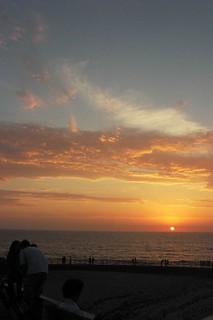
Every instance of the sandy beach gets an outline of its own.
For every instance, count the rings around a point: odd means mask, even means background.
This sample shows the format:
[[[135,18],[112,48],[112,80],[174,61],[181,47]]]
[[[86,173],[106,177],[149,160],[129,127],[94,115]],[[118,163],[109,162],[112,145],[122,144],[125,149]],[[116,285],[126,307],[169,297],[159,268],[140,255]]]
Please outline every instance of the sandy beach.
[[[74,277],[81,278],[84,282],[84,288],[79,303],[83,310],[96,314],[100,313],[107,314],[119,310],[122,314],[124,320],[153,320],[157,319],[174,320],[180,319],[191,320],[200,320],[212,314],[213,314],[213,278],[186,275],[164,274],[133,273],[89,270],[82,271],[72,270],[56,271],[50,271],[47,282],[44,289],[44,294],[55,299],[62,300],[61,287],[64,281],[69,278]]]

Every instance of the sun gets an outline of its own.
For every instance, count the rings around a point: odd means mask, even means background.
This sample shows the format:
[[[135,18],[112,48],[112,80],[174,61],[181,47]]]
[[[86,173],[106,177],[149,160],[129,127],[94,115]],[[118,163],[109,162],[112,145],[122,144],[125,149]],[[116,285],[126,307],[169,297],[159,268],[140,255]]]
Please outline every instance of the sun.
[[[170,228],[170,231],[174,231],[175,229],[172,225]]]

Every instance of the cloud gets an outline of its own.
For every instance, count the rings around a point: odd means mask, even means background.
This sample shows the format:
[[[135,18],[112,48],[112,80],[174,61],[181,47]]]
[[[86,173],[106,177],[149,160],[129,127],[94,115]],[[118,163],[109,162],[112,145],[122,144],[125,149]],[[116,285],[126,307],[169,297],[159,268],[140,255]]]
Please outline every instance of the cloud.
[[[143,132],[134,129],[122,128],[105,131],[78,131],[78,134],[72,132],[68,129],[59,129],[23,124],[2,124],[0,128],[0,180],[22,177],[32,178],[49,177],[80,177],[90,179],[112,178],[130,181],[136,181],[162,183],[181,183],[202,184],[212,189],[213,173],[213,132],[194,134],[178,137],[152,132]]]
[[[76,120],[74,116],[71,116],[70,121],[70,129],[72,133],[77,133],[78,132],[78,128]]]
[[[112,132],[106,132],[102,134],[99,138],[99,140],[103,143],[116,143],[120,138],[120,134],[121,130],[119,127],[117,128]]]
[[[102,202],[121,203],[131,203],[137,201],[141,199],[136,198],[132,198],[104,197],[100,197],[90,196],[82,194],[61,193],[51,192],[26,192],[22,191],[4,190],[0,190],[0,205],[4,205],[17,206],[17,205],[22,206],[26,206],[29,199],[32,203],[33,200],[41,199],[40,200],[44,199],[58,201],[98,201]]]
[[[58,78],[53,76],[49,70],[49,65],[45,65],[45,63],[37,60],[35,57],[31,56],[31,57],[27,59],[25,64],[27,71],[28,76],[30,75],[32,81],[28,83],[25,83],[24,88],[18,92],[25,93],[17,96],[22,99],[22,95],[28,101],[32,96],[32,100],[36,100],[38,104],[34,104],[34,107],[27,107],[27,109],[32,110],[37,107],[45,107],[59,105],[63,105],[75,100],[76,96],[78,92],[76,88],[72,86],[64,84],[62,80]],[[32,93],[28,93],[31,91],[26,88],[30,87],[28,86],[36,88],[37,92],[39,92],[39,96]],[[27,105],[27,103],[24,104]]]
[[[32,61],[27,61],[28,68],[30,65],[30,68],[32,72],[31,74],[32,78],[32,79],[41,84],[45,84],[48,83],[50,77],[49,72],[47,68],[37,68],[37,69],[33,67],[33,65]]]
[[[49,88],[52,93],[53,94],[55,98],[53,102],[51,103],[53,103],[56,101],[58,105],[66,104],[70,99],[73,100],[75,99],[77,93],[77,89],[71,87],[69,88],[65,88],[61,86],[57,86],[50,84],[49,83]]]
[[[4,4],[0,3],[0,25],[1,29],[0,40],[0,48],[5,50],[9,48],[9,45],[13,42],[20,42],[21,40],[25,40],[25,46],[36,47],[45,41],[47,37],[47,32],[48,28],[44,18],[42,14],[33,10],[33,7],[30,11],[24,7],[17,9],[18,4],[13,1],[7,0]],[[14,18],[16,10],[20,10],[20,13],[18,17]]]
[[[205,199],[199,199],[194,202],[196,202],[198,207],[200,206],[201,207],[206,207],[208,208],[213,207],[213,200]]]
[[[18,98],[21,99],[24,108],[30,110],[44,106],[45,104],[39,97],[28,91],[24,90],[20,91],[18,91],[17,94]]]
[[[67,103],[75,99],[77,92],[78,91],[74,88],[69,88],[67,89],[60,86],[56,87],[51,86],[51,91],[50,89],[51,94],[49,96],[41,97],[33,93],[26,89],[20,90],[17,92],[17,96],[22,102],[22,107],[29,110],[33,110],[37,108],[46,107],[54,105],[62,105]]]
[[[77,89],[71,86],[67,87],[63,84],[57,83],[56,79],[52,80],[51,74],[48,69],[48,66],[43,66],[40,62],[38,63],[35,58],[31,57],[32,58],[26,60],[26,65],[28,74],[30,73],[31,78],[32,82],[27,83],[24,85],[25,89],[18,90],[17,97],[22,100],[22,105],[25,109],[32,110],[36,108],[47,107],[54,105],[63,105],[75,100],[77,93]],[[27,89],[27,87],[34,87],[38,93],[39,94],[34,94],[31,90]]]
[[[63,71],[68,83],[72,83],[84,97],[91,106],[104,111],[110,115],[114,120],[118,121],[121,125],[132,128],[137,128],[144,131],[157,131],[166,133],[172,135],[183,135],[193,133],[200,131],[206,131],[206,129],[197,123],[189,120],[184,113],[182,113],[180,109],[187,103],[184,101],[177,102],[178,108],[160,108],[160,109],[142,102],[140,103],[131,102],[131,97],[127,98],[118,97],[114,96],[108,92],[101,89],[91,83],[80,75],[79,75],[77,71],[65,64],[63,68]]]

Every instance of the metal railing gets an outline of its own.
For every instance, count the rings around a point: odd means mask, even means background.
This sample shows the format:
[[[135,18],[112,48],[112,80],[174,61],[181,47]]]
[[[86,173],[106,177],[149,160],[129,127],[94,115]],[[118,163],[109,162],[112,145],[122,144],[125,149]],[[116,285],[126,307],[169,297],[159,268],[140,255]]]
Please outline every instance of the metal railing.
[[[213,261],[209,260],[191,261],[182,260],[178,261],[170,260],[166,259],[158,260],[153,260],[131,259],[86,259],[57,258],[49,258],[48,261],[49,264],[63,264],[70,265],[68,264],[77,265],[124,265],[131,266],[129,265],[147,266],[151,266],[172,267],[180,267],[201,268],[213,268]]]

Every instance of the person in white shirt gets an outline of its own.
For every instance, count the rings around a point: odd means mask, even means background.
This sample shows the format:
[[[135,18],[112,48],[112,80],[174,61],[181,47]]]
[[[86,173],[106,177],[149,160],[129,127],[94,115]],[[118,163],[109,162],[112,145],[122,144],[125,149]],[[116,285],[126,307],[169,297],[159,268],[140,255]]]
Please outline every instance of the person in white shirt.
[[[22,249],[19,256],[20,264],[25,274],[25,278],[23,288],[24,289],[23,294],[23,298],[28,310],[28,320],[38,320],[42,319],[42,310],[43,308],[41,299],[38,298],[42,292],[44,284],[47,278],[48,270],[48,264],[46,259],[43,253],[36,247],[30,246],[30,242],[27,240],[23,240],[21,243],[21,247]]]

